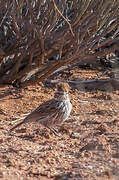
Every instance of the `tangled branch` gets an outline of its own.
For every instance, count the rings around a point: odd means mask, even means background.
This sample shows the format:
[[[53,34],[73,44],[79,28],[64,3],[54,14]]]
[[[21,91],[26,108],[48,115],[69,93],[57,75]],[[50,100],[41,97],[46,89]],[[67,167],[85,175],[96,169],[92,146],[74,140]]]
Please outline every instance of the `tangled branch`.
[[[14,0],[10,1],[4,0],[4,2],[0,0],[0,78],[0,84],[16,84],[27,85],[35,82],[42,81],[47,78],[52,74],[59,68],[63,66],[68,64],[73,63],[87,59],[92,58],[93,60],[100,56],[103,56],[113,50],[118,49],[119,39],[118,32],[119,34],[119,28],[118,24],[119,20],[119,1],[115,0],[114,1],[98,0],[97,1],[91,0],[61,0],[63,1],[55,0]]]

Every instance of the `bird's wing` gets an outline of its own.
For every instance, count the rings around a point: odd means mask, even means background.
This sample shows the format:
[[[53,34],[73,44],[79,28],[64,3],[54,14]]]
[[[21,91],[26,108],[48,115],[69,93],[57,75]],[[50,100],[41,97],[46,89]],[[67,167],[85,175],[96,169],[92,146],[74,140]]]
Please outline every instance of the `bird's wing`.
[[[26,122],[28,119],[32,121],[33,119],[33,121],[36,120],[36,121],[46,117],[48,116],[52,116],[55,112],[56,114],[59,106],[59,101],[58,101],[54,99],[47,101],[42,104],[38,107],[25,118]]]

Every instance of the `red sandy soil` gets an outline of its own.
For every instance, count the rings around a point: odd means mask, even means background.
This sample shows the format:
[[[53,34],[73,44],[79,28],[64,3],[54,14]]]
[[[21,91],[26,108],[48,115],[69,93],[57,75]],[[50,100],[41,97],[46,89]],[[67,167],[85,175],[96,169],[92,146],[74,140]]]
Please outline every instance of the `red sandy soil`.
[[[28,180],[26,179],[35,180],[39,179],[44,180],[67,180],[71,179],[80,180],[119,180],[119,103],[119,91],[111,92],[93,91],[87,92],[70,89],[70,97],[73,107],[73,109],[69,119],[59,127],[59,136],[56,136],[51,132],[40,125],[31,123],[23,125],[15,130],[10,137],[6,132],[12,126],[14,118],[15,119],[22,116],[22,114],[29,113],[37,107],[41,103],[52,98],[54,94],[54,88],[45,87],[41,83],[21,89],[14,88],[9,86],[0,89],[0,161],[0,178],[7,180],[9,179],[14,180]],[[90,79],[97,76],[95,71],[77,70],[74,74],[72,70],[71,78],[77,78]]]

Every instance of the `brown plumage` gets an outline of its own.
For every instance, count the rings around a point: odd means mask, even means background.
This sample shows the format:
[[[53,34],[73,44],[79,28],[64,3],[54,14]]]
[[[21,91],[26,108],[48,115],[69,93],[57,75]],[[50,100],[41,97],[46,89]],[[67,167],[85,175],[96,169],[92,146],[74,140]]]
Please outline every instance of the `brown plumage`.
[[[42,104],[27,116],[24,120],[13,127],[9,130],[9,132],[13,131],[15,129],[25,123],[34,122],[38,122],[44,126],[51,129],[58,124],[60,124],[68,118],[72,109],[72,105],[69,98],[68,94],[69,90],[69,85],[65,83],[58,83],[57,86],[57,91],[55,93],[54,98],[50,100],[45,102]]]

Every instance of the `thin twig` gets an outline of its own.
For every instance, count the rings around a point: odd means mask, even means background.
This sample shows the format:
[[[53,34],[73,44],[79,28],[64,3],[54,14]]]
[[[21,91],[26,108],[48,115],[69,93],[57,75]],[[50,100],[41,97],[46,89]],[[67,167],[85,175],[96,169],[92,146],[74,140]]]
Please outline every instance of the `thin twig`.
[[[67,19],[67,17],[66,19],[56,5],[55,1],[53,0],[54,6],[55,8],[62,17],[67,23],[69,26],[69,28],[74,38],[74,35],[71,25]]]

